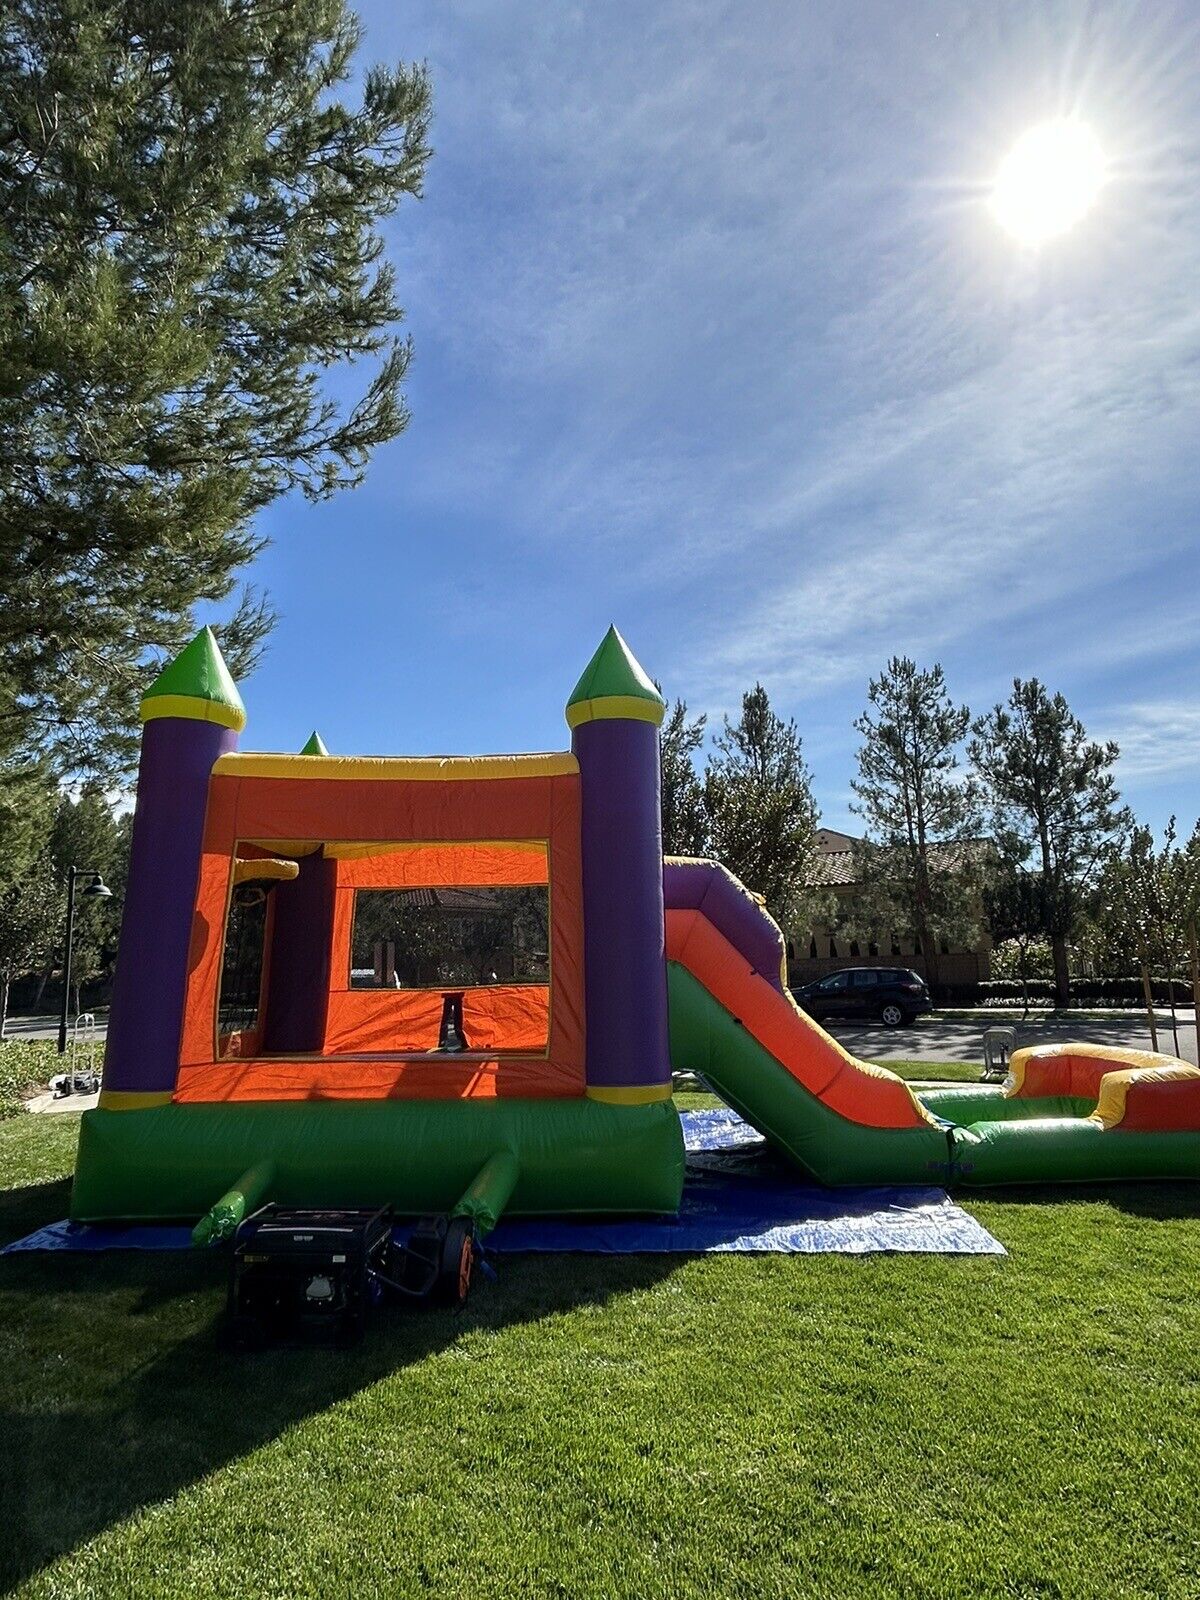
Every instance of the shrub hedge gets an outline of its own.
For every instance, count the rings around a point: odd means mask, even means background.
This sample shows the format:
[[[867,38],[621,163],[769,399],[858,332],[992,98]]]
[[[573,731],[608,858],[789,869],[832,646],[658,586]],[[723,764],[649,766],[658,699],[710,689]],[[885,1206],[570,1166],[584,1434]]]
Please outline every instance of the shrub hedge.
[[[1140,977],[1073,979],[1071,985],[1071,1002],[1073,1009],[1094,1006],[1105,1008],[1134,1009],[1144,1007],[1144,992]],[[937,997],[942,1005],[1018,1007],[1022,1005],[1022,987],[1018,980],[999,979],[970,986],[942,986]],[[1054,1004],[1054,983],[1043,979],[1029,979],[1025,992],[1031,1005],[1041,1008]],[[1191,1006],[1193,998],[1190,983],[1177,978],[1174,982],[1174,998],[1177,1006]],[[1151,980],[1152,995],[1157,1004],[1170,1004],[1170,986],[1167,979],[1155,978]]]
[[[0,1120],[18,1114],[23,1108],[23,1098],[40,1085],[48,1083],[51,1076],[60,1071],[62,1066],[54,1040],[8,1040],[0,1044]]]

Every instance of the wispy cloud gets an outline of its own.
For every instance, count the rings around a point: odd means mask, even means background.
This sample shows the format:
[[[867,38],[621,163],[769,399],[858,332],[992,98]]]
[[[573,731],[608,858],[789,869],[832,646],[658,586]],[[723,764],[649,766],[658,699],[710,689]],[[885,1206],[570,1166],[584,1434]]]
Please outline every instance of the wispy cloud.
[[[1120,748],[1119,780],[1127,784],[1143,784],[1149,781],[1192,774],[1200,776],[1200,702],[1188,703],[1163,700],[1138,702],[1118,708],[1098,723],[1097,731],[1105,738],[1115,739]],[[1190,796],[1192,811],[1200,816],[1200,790],[1192,786]]]
[[[1127,0],[1096,7],[797,6],[784,0],[749,8],[682,0],[586,8],[484,0],[449,8],[432,0],[412,14],[367,6],[372,44],[429,51],[438,91],[437,157],[420,230],[396,234],[419,353],[418,380],[437,392],[446,420],[421,435],[421,471],[403,485],[409,504],[484,525],[505,560],[474,570],[472,597],[492,606],[497,636],[574,630],[598,606],[630,623],[657,673],[717,714],[756,676],[805,723],[848,728],[867,676],[895,651],[944,656],[984,702],[1016,672],[1055,672],[1089,722],[1115,700],[1105,677],[1168,649],[1200,663],[1192,600],[1173,578],[1197,532],[1200,392],[1200,82],[1195,73],[1200,17],[1184,0],[1148,10]],[[984,204],[986,182],[1010,140],[1033,119],[1073,108],[1090,117],[1114,159],[1114,179],[1095,214],[1042,258],[1023,257],[996,232]],[[1162,775],[1170,741],[1131,722],[1125,772]]]

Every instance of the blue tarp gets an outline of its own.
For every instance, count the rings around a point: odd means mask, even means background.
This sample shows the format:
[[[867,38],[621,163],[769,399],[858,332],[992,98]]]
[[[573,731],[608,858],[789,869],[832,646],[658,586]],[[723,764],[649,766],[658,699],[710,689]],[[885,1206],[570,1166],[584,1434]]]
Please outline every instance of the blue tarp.
[[[495,1253],[704,1253],[708,1252],[847,1253],[895,1252],[973,1254],[1005,1254],[1003,1246],[940,1189],[929,1187],[829,1189],[797,1182],[793,1171],[767,1149],[761,1137],[732,1111],[719,1109],[681,1113],[688,1159],[683,1201],[677,1219],[577,1220],[503,1220],[486,1242]],[[7,1247],[7,1251],[181,1250],[190,1248],[190,1228],[175,1226],[103,1226],[59,1222]]]

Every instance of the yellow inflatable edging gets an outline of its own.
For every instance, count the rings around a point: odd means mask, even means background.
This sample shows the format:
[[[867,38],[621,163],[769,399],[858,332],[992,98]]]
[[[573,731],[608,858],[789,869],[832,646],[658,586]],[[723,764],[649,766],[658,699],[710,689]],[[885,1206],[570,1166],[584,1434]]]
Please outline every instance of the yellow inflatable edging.
[[[1176,1066],[1160,1065],[1145,1067],[1133,1067],[1108,1073],[1102,1078],[1096,1107],[1088,1119],[1100,1123],[1105,1130],[1110,1130],[1120,1125],[1126,1115],[1128,1092],[1137,1083],[1165,1083],[1200,1078],[1200,1070],[1185,1063],[1180,1063]]]
[[[1014,1052],[1010,1058],[1005,1083],[1005,1098],[1019,1096],[1023,1087],[1028,1063],[1035,1056],[1041,1061],[1065,1055],[1085,1055],[1089,1060],[1113,1062],[1114,1073],[1126,1069],[1155,1069],[1172,1064],[1172,1058],[1156,1052],[1136,1050],[1118,1046],[1105,1046],[1067,1042],[1059,1045],[1026,1046]]]
[[[217,758],[212,775],[245,778],[317,779],[325,781],[447,782],[534,778],[578,775],[578,759],[569,752],[471,757],[344,757],[232,752]]]

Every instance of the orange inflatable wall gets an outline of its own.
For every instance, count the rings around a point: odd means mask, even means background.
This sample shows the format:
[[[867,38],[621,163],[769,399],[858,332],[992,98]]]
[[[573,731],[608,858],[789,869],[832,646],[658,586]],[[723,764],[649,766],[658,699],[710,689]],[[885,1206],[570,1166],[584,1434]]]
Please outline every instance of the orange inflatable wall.
[[[390,764],[377,762],[378,777],[240,776],[236,768],[256,758],[225,758],[212,777],[195,908],[176,1100],[421,1097],[574,1096],[584,1093],[583,946],[579,783],[577,770],[540,775],[380,781]],[[352,990],[349,982],[351,925],[355,889],[536,883],[550,882],[550,984],[494,985],[465,991],[463,1028],[474,1047],[468,1056],[429,1058],[442,1016],[440,991]],[[302,854],[329,845],[337,860],[324,1045],[321,1055],[285,1058],[246,1054],[254,1035],[243,1036],[236,1060],[221,1056],[216,1035],[224,932],[236,856]]]

